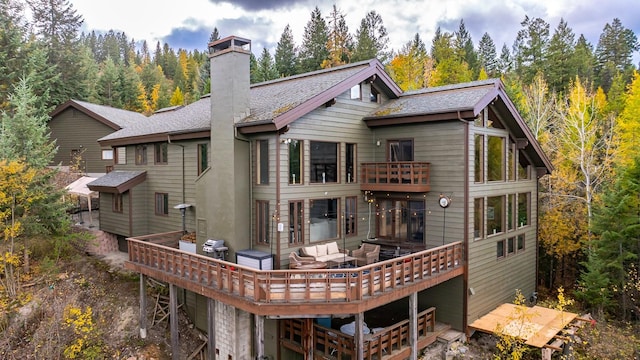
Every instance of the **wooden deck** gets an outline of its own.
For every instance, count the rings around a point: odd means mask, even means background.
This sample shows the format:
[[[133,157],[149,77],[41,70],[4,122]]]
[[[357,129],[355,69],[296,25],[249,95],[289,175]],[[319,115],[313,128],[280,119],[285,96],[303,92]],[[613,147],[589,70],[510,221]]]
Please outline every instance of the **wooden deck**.
[[[332,329],[313,323],[313,319],[289,319],[281,321],[281,346],[301,354],[308,353],[307,346],[313,346],[314,359],[355,359],[355,347],[354,336],[343,333],[336,329]],[[409,320],[405,320],[364,336],[363,360],[382,360],[405,359],[410,355],[409,332]],[[435,308],[429,308],[419,313],[417,318],[418,344],[419,349],[425,348],[436,341],[438,336],[450,328],[447,324],[436,323]],[[309,344],[303,339],[313,339]]]
[[[461,242],[454,243],[361,267],[344,269],[298,270],[260,270],[178,250],[172,246],[177,246],[177,237],[174,245],[171,233],[139,238],[128,238],[129,261],[124,264],[126,268],[231,305],[257,315],[290,317],[309,314],[322,315],[359,313],[407,296],[412,293],[426,289],[463,274],[463,250]]]
[[[390,191],[413,192],[426,192],[430,191],[430,163],[420,162],[382,162],[378,163],[361,163],[361,182],[360,186],[361,190],[372,191]]]

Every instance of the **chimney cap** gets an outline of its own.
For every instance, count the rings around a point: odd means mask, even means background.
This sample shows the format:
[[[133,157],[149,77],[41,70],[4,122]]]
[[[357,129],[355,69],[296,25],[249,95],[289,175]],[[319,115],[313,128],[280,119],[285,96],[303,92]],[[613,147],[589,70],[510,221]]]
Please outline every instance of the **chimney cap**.
[[[224,51],[230,51],[251,52],[251,40],[234,36],[230,36],[225,38],[217,40],[213,42],[209,43],[209,55],[215,55]]]

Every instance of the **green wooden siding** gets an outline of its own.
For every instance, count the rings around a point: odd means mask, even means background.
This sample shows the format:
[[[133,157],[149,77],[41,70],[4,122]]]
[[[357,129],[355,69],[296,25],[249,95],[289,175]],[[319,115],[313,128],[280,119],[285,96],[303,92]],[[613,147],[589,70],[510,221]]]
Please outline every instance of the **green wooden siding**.
[[[85,164],[85,172],[90,173],[106,173],[106,165],[112,165],[114,160],[102,160],[102,149],[96,140],[116,131],[106,125],[73,108],[68,108],[53,118],[48,124],[51,134],[51,139],[55,140],[58,147],[58,151],[54,157],[52,164],[56,165],[60,164],[67,167],[70,163],[72,150],[77,149],[85,149],[82,158]]]

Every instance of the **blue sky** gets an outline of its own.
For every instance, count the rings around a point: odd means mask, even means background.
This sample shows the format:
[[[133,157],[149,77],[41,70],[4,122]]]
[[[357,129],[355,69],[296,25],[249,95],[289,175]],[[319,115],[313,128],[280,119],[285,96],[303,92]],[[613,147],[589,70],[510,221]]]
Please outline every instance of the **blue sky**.
[[[105,32],[111,29],[125,33],[128,37],[140,41],[146,38],[150,49],[155,49],[156,42],[167,43],[174,48],[206,50],[208,37],[216,26],[221,36],[235,35],[251,39],[254,54],[259,55],[265,46],[273,54],[278,41],[286,25],[290,24],[297,46],[301,43],[305,26],[314,7],[318,6],[323,16],[328,16],[334,4],[344,14],[351,33],[355,33],[366,13],[373,10],[380,14],[389,33],[390,48],[398,50],[417,33],[429,47],[436,28],[440,26],[443,32],[455,32],[462,18],[476,46],[484,33],[489,33],[499,52],[505,42],[510,49],[525,16],[542,18],[549,24],[551,35],[562,17],[577,35],[583,34],[595,48],[604,25],[619,17],[624,27],[631,29],[640,37],[640,6],[633,5],[627,0],[430,0],[413,1],[407,0],[360,0],[356,1],[262,0],[223,1],[215,0],[182,0],[178,2],[166,0],[114,0],[106,1],[84,0],[70,0],[71,4],[84,19],[83,31]],[[635,58],[636,64],[640,57],[637,53]]]

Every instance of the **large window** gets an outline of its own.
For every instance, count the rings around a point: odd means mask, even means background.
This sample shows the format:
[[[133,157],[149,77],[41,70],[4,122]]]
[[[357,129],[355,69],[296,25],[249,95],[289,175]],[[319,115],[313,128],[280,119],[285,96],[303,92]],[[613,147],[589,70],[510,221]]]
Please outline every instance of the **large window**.
[[[137,145],[135,151],[135,161],[136,165],[146,165],[147,163],[147,146],[145,145]]]
[[[484,182],[484,135],[475,135],[474,163],[474,181],[478,183]]]
[[[414,242],[423,242],[424,238],[424,201],[390,200],[383,200],[378,203],[378,235],[382,238]]]
[[[521,180],[528,180],[529,178],[529,163],[525,157],[520,153],[519,152],[518,163],[518,179]]]
[[[488,181],[505,181],[505,137],[489,136],[488,139],[487,168]]]
[[[329,239],[334,239],[338,237],[338,199],[316,199],[314,200],[310,200],[309,219],[310,225],[310,240],[311,242]]]
[[[312,141],[310,144],[310,182],[315,183],[334,183],[338,181],[338,143]]]
[[[503,232],[504,220],[504,196],[497,196],[493,197],[487,197],[487,235],[491,235],[501,233]]]
[[[168,215],[169,210],[168,199],[168,193],[155,193],[155,214],[158,215]]]
[[[484,198],[475,198],[474,201],[474,238],[481,238],[484,234]]]
[[[256,203],[256,242],[262,244],[268,244],[270,241],[270,228],[269,201],[259,200]]]
[[[209,167],[208,158],[208,145],[209,144],[206,143],[202,144],[198,144],[197,146],[198,158],[198,164],[197,173],[199,176],[203,172]]]
[[[357,181],[356,174],[357,161],[356,152],[356,144],[347,143],[345,151],[345,183],[352,183]]]
[[[344,232],[346,236],[352,236],[357,234],[357,197],[345,197],[345,217],[344,221],[345,225],[345,230]]]
[[[126,164],[126,147],[119,147],[115,148],[115,156],[116,154],[115,160],[115,164]]]
[[[520,228],[524,226],[529,225],[530,209],[530,203],[529,199],[530,195],[529,193],[519,193],[518,196],[518,213],[517,211],[518,216],[517,223]]]
[[[515,180],[516,169],[515,160],[515,144],[511,143],[510,144],[507,153],[507,176],[508,180],[512,181]]]
[[[304,219],[303,208],[304,202],[301,200],[297,201],[289,201],[289,244],[300,244],[304,243]]]
[[[303,157],[302,159],[303,149],[303,141],[299,140],[291,140],[288,145],[289,155],[289,184],[303,184],[302,171]]]
[[[257,167],[256,172],[256,180],[257,184],[262,184],[264,185],[269,184],[269,161],[268,140],[256,140],[256,163]]]
[[[156,165],[163,165],[168,164],[168,143],[158,143],[154,145],[155,151],[155,158],[154,160]]]

